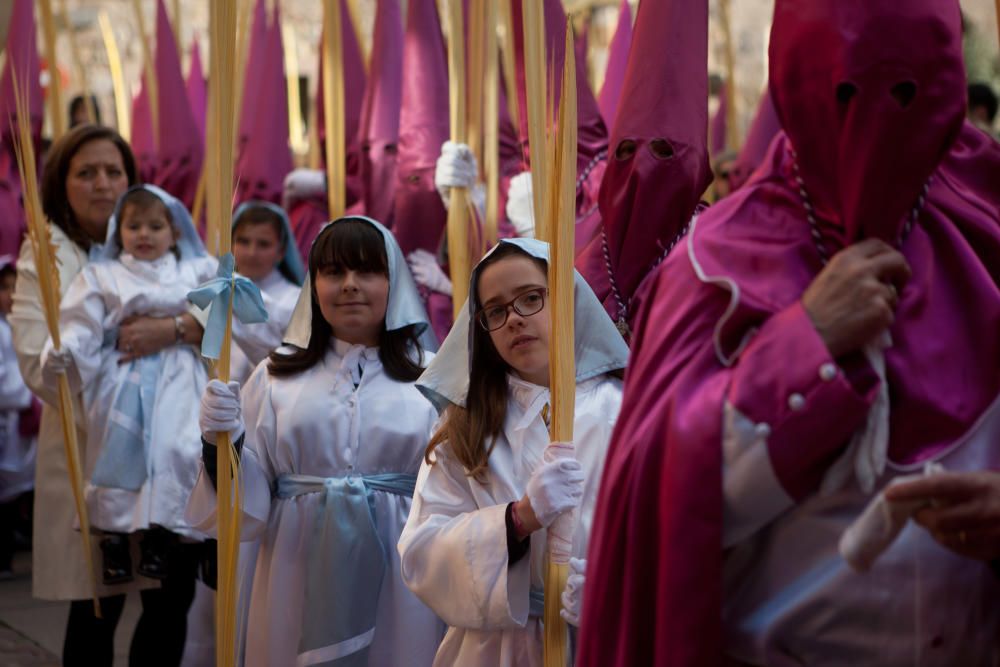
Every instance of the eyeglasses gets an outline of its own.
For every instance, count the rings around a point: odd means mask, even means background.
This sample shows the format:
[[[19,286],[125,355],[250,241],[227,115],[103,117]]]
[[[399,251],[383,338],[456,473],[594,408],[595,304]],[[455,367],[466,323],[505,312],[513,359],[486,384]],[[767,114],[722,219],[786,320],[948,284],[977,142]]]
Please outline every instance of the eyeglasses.
[[[504,304],[498,304],[485,307],[481,309],[476,313],[475,317],[479,324],[487,331],[492,332],[506,325],[511,307],[519,316],[528,317],[538,313],[545,307],[545,297],[548,293],[548,288],[535,288],[520,294],[514,299]]]

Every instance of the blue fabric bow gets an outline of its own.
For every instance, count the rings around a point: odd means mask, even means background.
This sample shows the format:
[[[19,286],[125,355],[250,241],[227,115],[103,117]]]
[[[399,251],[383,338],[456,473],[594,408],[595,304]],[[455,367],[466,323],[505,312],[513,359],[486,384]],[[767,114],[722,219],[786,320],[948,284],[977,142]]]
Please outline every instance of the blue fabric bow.
[[[219,359],[227,324],[227,316],[230,300],[232,300],[233,314],[243,324],[259,323],[267,321],[268,317],[259,289],[252,281],[244,277],[234,275],[235,260],[231,252],[220,258],[216,277],[187,294],[188,300],[201,308],[210,308],[209,315],[202,339],[202,356],[212,359]]]

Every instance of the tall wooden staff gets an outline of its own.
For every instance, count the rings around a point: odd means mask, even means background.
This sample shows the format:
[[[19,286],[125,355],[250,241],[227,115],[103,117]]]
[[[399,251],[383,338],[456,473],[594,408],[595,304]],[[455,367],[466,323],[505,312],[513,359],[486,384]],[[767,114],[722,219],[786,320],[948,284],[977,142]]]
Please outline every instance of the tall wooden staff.
[[[533,213],[536,238],[546,238],[546,228],[544,194],[549,183],[546,162],[546,130],[548,126],[546,73],[548,69],[546,54],[544,6],[542,0],[529,0],[522,3],[524,43],[524,60],[528,134],[531,157],[531,174],[533,197]]]
[[[56,43],[56,33],[54,25],[53,10],[51,0],[41,0],[38,5],[40,10],[45,40],[45,54],[49,76],[49,108],[53,142],[63,135],[66,129],[65,109],[62,102],[61,83],[60,75],[57,64]]]
[[[486,246],[489,247],[497,243],[499,218],[499,78],[499,52],[497,35],[498,13],[498,0],[484,0],[485,46],[483,77],[485,87],[483,113],[483,134],[482,161],[486,183],[486,206],[484,232]]]
[[[23,192],[23,201],[27,219],[28,235],[34,255],[46,324],[55,349],[60,349],[59,310],[61,300],[58,269],[49,226],[46,221],[39,194],[28,97],[20,92],[27,84],[19,85],[15,75],[14,89],[17,114],[14,146]],[[84,485],[71,390],[64,370],[57,375],[58,402],[69,480],[76,508],[86,568],[91,577],[93,602],[96,617],[102,617],[97,596],[88,511],[84,495]],[[16,72],[15,63],[10,61],[11,71]]]
[[[573,447],[576,385],[574,307],[574,242],[576,193],[577,135],[576,78],[572,22],[568,17],[566,28],[566,43],[558,118],[554,134],[545,197],[548,204],[547,217],[551,220],[545,227],[550,250],[548,277],[549,281],[550,313],[552,319],[549,355],[551,406],[550,446],[554,458],[576,456]],[[560,598],[567,581],[575,513],[566,513],[554,521],[547,533],[548,554],[545,579],[544,632],[544,664],[548,667],[565,667],[567,659],[567,638],[565,624],[560,615]],[[542,152],[532,146],[532,168]]]
[[[325,152],[327,177],[329,219],[336,219],[344,215],[346,207],[346,186],[345,182],[346,146],[344,115],[345,101],[343,56],[342,43],[342,18],[339,0],[324,0],[322,60],[323,67],[324,123],[326,130]]]
[[[446,229],[448,249],[448,262],[453,289],[453,311],[456,320],[468,295],[468,287],[471,270],[468,233],[469,213],[469,196],[466,188],[452,187]],[[463,37],[463,15],[462,0],[448,0],[449,39],[448,44],[450,131],[452,142],[468,142],[468,133],[465,78],[465,47]]]
[[[102,10],[99,16],[99,23],[111,73],[113,86],[118,133],[128,142],[131,138],[131,126],[129,98],[125,82],[122,63],[110,21],[106,11]]]
[[[237,7],[232,2],[211,2],[210,7],[210,58],[212,75],[209,81],[209,99],[208,122],[211,140],[206,156],[209,168],[206,174],[207,216],[217,234],[216,247],[221,258],[229,253],[231,245],[231,219],[237,110],[235,106],[237,23]],[[218,499],[217,504],[218,528],[218,583],[216,609],[216,663],[218,667],[231,667],[236,664],[237,642],[238,551],[240,542],[241,494],[237,457],[228,433],[218,433],[217,440]],[[216,369],[218,377],[224,382],[229,380],[232,318],[233,305],[230,295],[221,352]]]

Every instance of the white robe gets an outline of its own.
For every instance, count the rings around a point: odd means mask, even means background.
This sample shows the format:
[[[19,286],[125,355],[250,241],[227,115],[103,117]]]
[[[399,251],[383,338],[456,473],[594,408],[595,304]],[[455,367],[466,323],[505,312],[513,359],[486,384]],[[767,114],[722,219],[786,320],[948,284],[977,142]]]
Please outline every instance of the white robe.
[[[84,475],[89,481],[106,440],[110,414],[131,366],[118,364],[120,352],[105,342],[106,333],[117,330],[123,320],[132,315],[175,316],[188,312],[187,293],[216,274],[216,258],[200,257],[178,262],[171,252],[154,261],[142,261],[124,253],[117,261],[89,263],[74,279],[62,301],[60,311],[61,345],[71,352],[82,384],[87,421],[87,442]],[[87,484],[86,494],[92,527],[102,530],[129,533],[159,525],[188,537],[198,537],[184,519],[184,507],[197,479],[201,449],[200,434],[196,418],[200,397],[207,382],[207,372],[197,349],[188,345],[173,345],[162,350],[152,418],[147,479],[138,491]]]
[[[529,554],[510,567],[508,563],[505,516],[506,505],[523,497],[531,473],[540,463],[550,436],[540,413],[549,399],[548,389],[510,377],[506,419],[492,451],[484,484],[467,475],[464,467],[448,452],[447,443],[435,449],[435,464],[422,464],[412,510],[398,545],[406,584],[450,626],[435,659],[434,665],[472,667],[533,667],[542,665],[542,619],[529,615],[529,589],[543,590],[545,531],[532,534]],[[573,555],[584,559],[605,458],[621,402],[622,381],[608,375],[577,383],[574,439],[576,454],[586,475],[583,499],[575,515]]]
[[[356,391],[349,368],[342,368],[342,360],[351,347],[336,340],[322,361],[312,368],[288,378],[271,377],[264,365],[258,366],[241,395],[247,429],[241,463],[244,488],[243,540],[260,539],[246,634],[245,665],[295,665],[301,633],[309,545],[324,496],[317,492],[281,500],[274,493],[276,479],[282,474],[301,474],[322,477],[342,477],[351,474],[416,473],[436,418],[435,410],[411,383],[400,383],[385,375],[375,347],[364,350],[364,368]],[[410,510],[410,498],[374,490],[374,511],[378,534],[386,548],[387,566],[379,597],[374,637],[369,654],[370,665],[430,665],[445,627],[401,582],[399,557],[393,549]],[[215,528],[216,491],[203,472],[189,504],[188,516],[196,526],[208,532]]]
[[[273,350],[279,347],[299,297],[301,288],[287,279],[277,268],[268,275],[255,283],[260,290],[269,317],[266,323],[244,326],[234,321],[234,331],[238,344],[233,346],[232,351],[230,378],[244,385],[255,368]]]
[[[13,346],[11,330],[5,317],[0,316],[0,502],[6,502],[33,488],[35,470],[36,436],[23,436],[19,433],[20,411],[31,406],[32,396],[20,374]]]

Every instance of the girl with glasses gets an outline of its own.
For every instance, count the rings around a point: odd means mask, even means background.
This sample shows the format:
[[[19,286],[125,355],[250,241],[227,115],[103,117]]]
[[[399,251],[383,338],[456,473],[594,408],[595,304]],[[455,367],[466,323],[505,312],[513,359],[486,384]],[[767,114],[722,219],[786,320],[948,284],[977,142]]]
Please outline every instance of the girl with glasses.
[[[548,245],[532,239],[503,240],[472,272],[470,302],[416,386],[443,412],[441,423],[430,442],[418,480],[411,513],[399,543],[403,578],[410,588],[450,626],[434,660],[436,665],[538,666],[542,662],[543,577],[547,527],[561,514],[574,510],[573,555],[584,558],[591,516],[605,455],[621,400],[621,381],[613,374],[625,366],[628,348],[589,287],[576,275],[575,312],[577,389],[574,431],[577,459],[542,457],[550,440],[548,431],[550,310],[547,275]],[[573,578],[563,596],[564,618],[573,623],[580,606],[585,561],[573,559]]]

